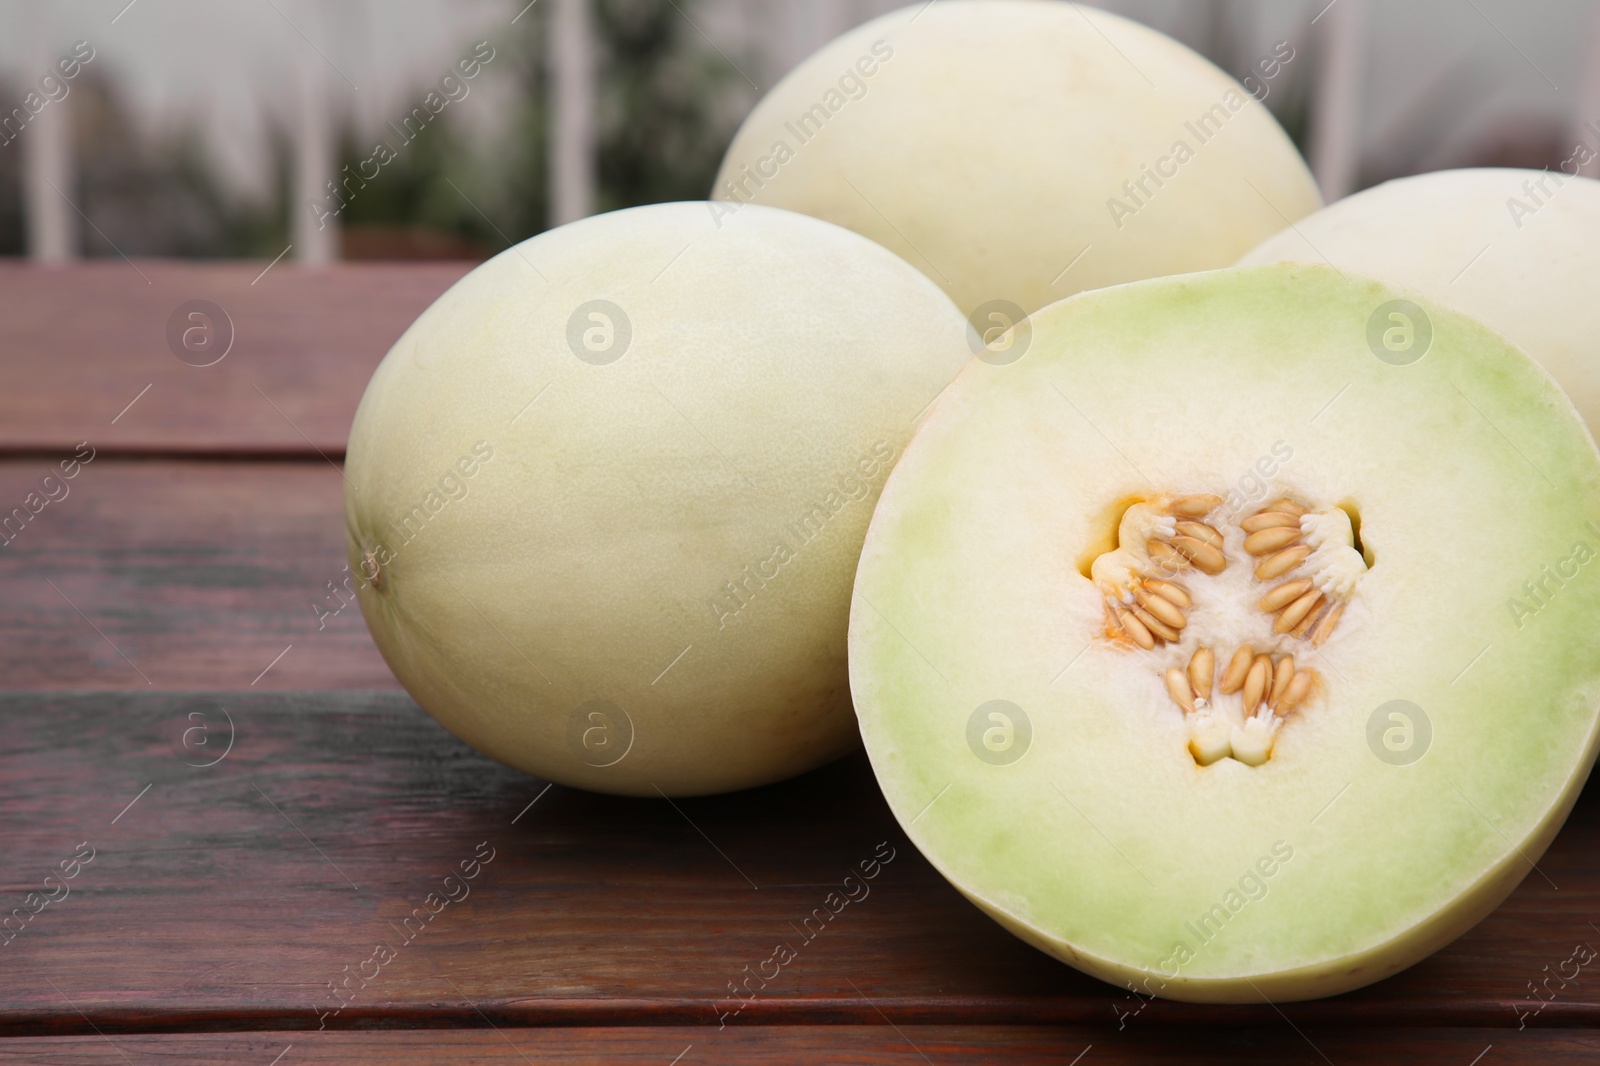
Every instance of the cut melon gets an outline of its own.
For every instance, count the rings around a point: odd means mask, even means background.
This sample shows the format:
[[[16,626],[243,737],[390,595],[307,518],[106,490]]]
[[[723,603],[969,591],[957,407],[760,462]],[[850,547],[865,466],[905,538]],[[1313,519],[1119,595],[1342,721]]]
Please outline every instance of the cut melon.
[[[1383,978],[1436,950],[1484,916],[1531,870],[1565,817],[1594,759],[1600,686],[1600,456],[1567,399],[1543,370],[1498,335],[1462,315],[1325,267],[1282,265],[1160,279],[1079,295],[1035,314],[1027,355],[1005,366],[973,361],[940,400],[890,478],[872,522],[857,578],[850,630],[851,684],[869,757],[894,813],[916,845],[966,895],[1020,937],[1082,970],[1144,993],[1197,1001],[1275,1001],[1329,995]]]
[[[705,793],[758,785],[815,767],[856,744],[844,662],[851,579],[874,501],[915,420],[970,355],[965,320],[944,294],[914,268],[857,234],[803,215],[759,207],[719,224],[705,203],[675,203],[600,215],[535,237],[478,266],[408,328],[375,372],[354,419],[346,463],[348,552],[363,614],[384,658],[416,701],[459,737],[494,758],[555,781],[595,790],[642,795]]]
[[[1297,150],[1259,98],[1309,60],[1284,41],[1257,59],[1250,91],[1189,48],[1145,26],[1087,5],[1031,0],[945,0],[917,3],[867,22],[826,45],[795,68],[760,101],[735,136],[711,191],[730,214],[753,202],[805,212],[851,228],[892,249],[940,283],[982,330],[1083,290],[1149,277],[1225,266],[1286,224],[1322,206],[1315,184]]]
[[[1466,313],[1505,335],[1545,366],[1563,387],[1593,431],[1600,426],[1600,359],[1596,355],[1600,316],[1600,182],[1557,170],[1463,169],[1398,179],[1348,197],[1298,222],[1253,250],[1240,263],[1261,264],[1282,261],[1320,262],[1381,278]]]

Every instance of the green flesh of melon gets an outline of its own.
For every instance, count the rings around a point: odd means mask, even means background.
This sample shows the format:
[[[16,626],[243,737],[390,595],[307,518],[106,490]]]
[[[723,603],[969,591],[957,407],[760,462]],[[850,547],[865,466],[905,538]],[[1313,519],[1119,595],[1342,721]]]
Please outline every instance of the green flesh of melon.
[[[850,618],[851,684],[867,752],[896,816],[923,853],[966,895],[1018,936],[1094,976],[1171,998],[1221,1002],[1301,999],[1337,993],[1383,978],[1434,951],[1480,920],[1530,872],[1568,812],[1595,756],[1600,680],[1600,464],[1590,435],[1550,376],[1496,333],[1438,305],[1391,307],[1404,297],[1378,282],[1310,265],[1281,265],[1160,279],[1079,295],[1035,314],[1021,359],[972,362],[937,404],[889,480],[867,536]],[[1091,561],[1118,545],[1118,520],[1130,507],[1199,492],[1219,498],[1204,520],[1222,535],[1226,570],[1166,575],[1193,599],[1178,640],[1142,648],[1113,626]],[[1201,766],[1189,746],[1193,723],[1163,681],[1202,645],[1214,649],[1217,676],[1239,644],[1293,661],[1317,680],[1302,703],[1277,715],[1270,753],[1258,766],[1227,756]],[[1351,568],[1340,620],[1321,644],[1275,630],[1239,523],[1284,496],[1348,526]],[[1243,713],[1220,689],[1211,696],[1218,713]]]

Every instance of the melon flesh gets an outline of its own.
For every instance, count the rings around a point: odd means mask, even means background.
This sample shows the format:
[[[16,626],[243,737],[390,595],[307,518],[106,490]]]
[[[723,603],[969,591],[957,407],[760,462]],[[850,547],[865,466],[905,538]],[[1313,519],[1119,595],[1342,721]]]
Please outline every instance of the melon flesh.
[[[1185,46],[1147,27],[1089,6],[1036,0],[945,0],[917,3],[867,22],[826,45],[795,68],[759,102],[734,138],[711,191],[731,211],[752,202],[805,212],[853,229],[894,250],[942,285],[966,314],[979,313],[982,329],[1012,313],[1000,300],[1026,313],[1082,290],[1156,276],[1225,266],[1285,224],[1321,207],[1320,193],[1297,150],[1267,108],[1228,75]],[[1313,61],[1285,46],[1261,59],[1283,80],[1284,66]]]
[[[1442,946],[1488,913],[1531,870],[1565,817],[1594,759],[1600,683],[1600,456],[1569,402],[1545,372],[1497,334],[1436,304],[1414,308],[1432,326],[1426,350],[1403,362],[1367,338],[1373,315],[1406,296],[1375,281],[1317,266],[1281,265],[1154,280],[1080,295],[1033,315],[1031,347],[1009,366],[972,362],[939,401],[891,477],[873,519],[857,576],[850,639],[852,690],[871,764],[897,817],[918,848],[970,899],[1023,939],[1094,976],[1168,998],[1223,1002],[1300,999],[1338,993],[1388,976]],[[1212,650],[1214,683],[1240,645],[1311,678],[1300,703],[1244,718],[1241,694],[1214,689],[1194,712],[1180,706],[1198,650]],[[1141,645],[1116,618],[1131,605],[1118,583],[1140,573],[1183,587],[1191,602],[1176,640]],[[1304,566],[1270,582],[1254,576],[1269,555],[1247,551],[1245,521],[1284,509],[1283,499],[1308,508],[1287,536],[1317,547]],[[1343,608],[1328,634],[1283,632],[1259,603],[1282,580],[1310,578]],[[1186,508],[1220,537],[1221,572],[1152,570]]]
[[[942,292],[912,267],[857,234],[803,215],[758,207],[719,222],[705,204],[680,202],[600,215],[535,237],[479,266],[444,294],[398,340],[371,380],[352,425],[346,468],[348,552],[363,614],[384,658],[416,701],[463,740],[496,759],[551,780],[600,791],[641,795],[708,793],[757,785],[810,769],[855,745],[844,658],[851,580],[874,500],[917,418],[970,355],[965,320]]]
[[[1239,262],[1248,265],[1285,261],[1330,262],[1341,269],[1376,276],[1466,313],[1505,335],[1547,368],[1568,394],[1592,430],[1600,424],[1600,359],[1595,356],[1600,318],[1600,181],[1556,171],[1485,168],[1444,171],[1390,181],[1332,204],[1264,242]]]

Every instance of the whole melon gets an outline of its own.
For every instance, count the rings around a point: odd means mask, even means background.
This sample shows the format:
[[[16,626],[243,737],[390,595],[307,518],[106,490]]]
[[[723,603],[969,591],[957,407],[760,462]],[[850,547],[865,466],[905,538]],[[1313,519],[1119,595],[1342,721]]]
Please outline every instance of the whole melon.
[[[704,203],[671,203],[600,215],[533,237],[477,267],[426,310],[386,355],[363,396],[349,437],[345,510],[349,557],[363,615],[384,658],[416,701],[461,739],[498,760],[560,783],[622,794],[699,794],[760,785],[818,766],[857,743],[845,669],[851,581],[875,498],[916,421],[971,353],[965,320],[939,288],[892,253],[848,230],[799,214],[757,206],[720,220]]]
[[[711,191],[732,212],[752,202],[805,212],[869,235],[930,275],[986,330],[1079,291],[1150,277],[1226,266],[1260,241],[1322,205],[1315,183],[1291,140],[1261,101],[1309,61],[1286,40],[1255,59],[1248,89],[1184,45],[1137,23],[1085,5],[1048,0],[944,0],[905,7],[850,30],[802,62],[760,101],[735,136]]]

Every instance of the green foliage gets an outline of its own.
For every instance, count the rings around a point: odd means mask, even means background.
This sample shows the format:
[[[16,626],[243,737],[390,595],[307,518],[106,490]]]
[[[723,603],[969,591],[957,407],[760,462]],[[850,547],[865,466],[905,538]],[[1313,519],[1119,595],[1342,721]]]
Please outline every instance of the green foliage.
[[[496,52],[465,97],[450,104],[409,140],[391,127],[361,134],[348,124],[339,137],[340,176],[374,173],[370,159],[379,140],[395,153],[369,181],[352,181],[339,217],[353,248],[361,231],[426,236],[425,247],[451,247],[452,254],[487,255],[548,228],[551,73],[547,53],[549,4],[535,4],[510,30],[489,40]],[[696,0],[592,0],[598,82],[595,210],[601,211],[647,203],[705,197],[741,110],[743,80],[694,28]],[[208,161],[194,127],[156,136],[141,133],[115,88],[101,76],[85,76],[73,91],[79,173],[78,202],[95,225],[84,227],[84,253],[144,255],[272,258],[289,243],[293,212],[312,208],[292,201],[292,147],[288,130],[275,130],[270,144],[271,192],[265,204],[242,201]],[[24,252],[20,184],[20,145],[0,149],[0,255]],[[491,106],[483,85],[509,78],[516,86],[510,114],[496,117],[501,131],[491,144],[476,143],[469,108]],[[415,103],[419,104],[429,88],[418,86]]]
[[[595,210],[602,211],[662,201],[705,198],[736,121],[725,103],[742,82],[721,56],[703,42],[683,11],[659,0],[594,0],[592,11],[598,78]],[[505,136],[487,149],[472,145],[459,110],[475,106],[472,96],[449,106],[411,142],[389,139],[399,156],[351,200],[341,219],[348,226],[418,226],[454,235],[493,251],[536,234],[548,226],[551,73],[546,47],[550,9],[537,4],[518,24],[513,36],[492,41],[497,55],[480,78],[512,78],[518,89]],[[354,169],[373,149],[347,134],[340,163]],[[692,0],[677,0],[687,12]]]
[[[63,191],[90,222],[79,226],[82,253],[92,256],[132,255],[272,258],[287,244],[284,196],[288,186],[287,157],[281,136],[273,153],[276,196],[265,205],[248,203],[230,195],[213,170],[193,127],[160,134],[142,134],[112,82],[99,70],[85,72],[73,84],[70,95],[77,180],[74,187]],[[26,240],[22,215],[21,159],[33,130],[28,128],[0,150],[0,255],[24,255]],[[9,89],[7,97],[20,99],[23,89]]]
[[[704,44],[684,13],[660,0],[597,0],[595,14],[598,34],[607,52],[601,86],[598,176],[599,209],[605,210],[656,202],[706,198],[722,155],[735,125],[718,112],[718,104],[738,92],[744,83],[723,57]]]

